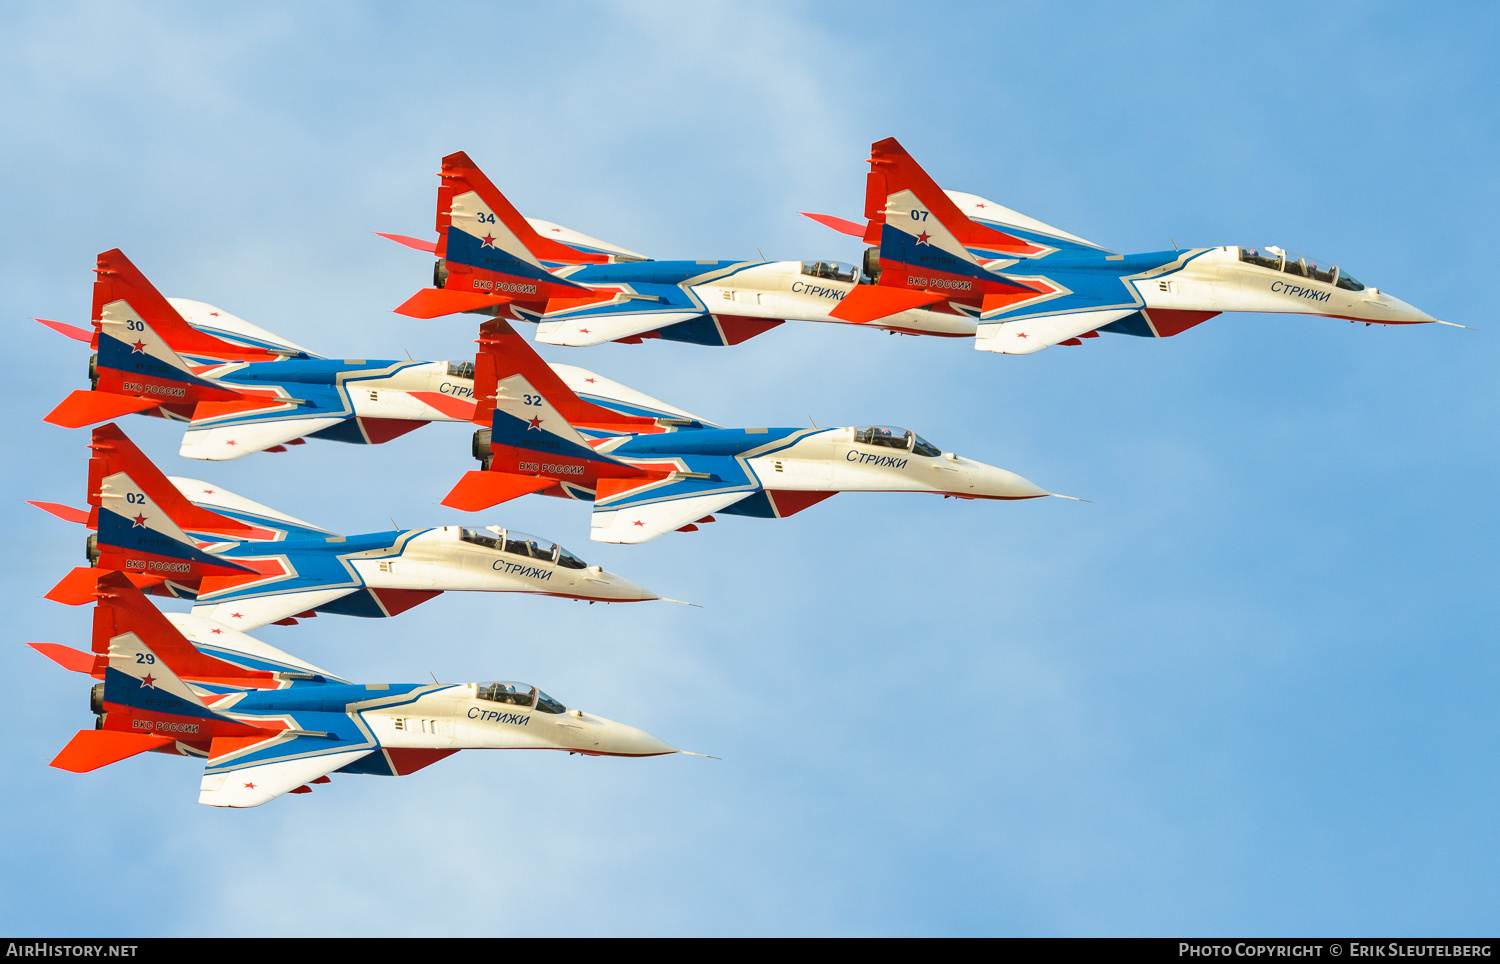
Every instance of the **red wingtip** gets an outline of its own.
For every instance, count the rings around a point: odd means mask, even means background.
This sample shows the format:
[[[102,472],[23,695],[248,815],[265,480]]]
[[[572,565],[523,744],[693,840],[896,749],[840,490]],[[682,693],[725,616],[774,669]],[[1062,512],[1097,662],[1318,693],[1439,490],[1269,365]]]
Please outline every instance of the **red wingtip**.
[[[413,249],[430,253],[436,253],[436,242],[426,241],[409,236],[389,233],[373,232],[377,236],[381,237]]]
[[[37,318],[35,321],[72,339],[86,343],[92,344],[94,336],[94,329],[86,329],[60,322]]]
[[[90,518],[90,512],[57,503],[28,500],[28,503],[65,521],[88,525]]]
[[[865,232],[865,226],[855,222],[829,215],[804,212],[799,212],[803,216],[843,234],[862,238]]]

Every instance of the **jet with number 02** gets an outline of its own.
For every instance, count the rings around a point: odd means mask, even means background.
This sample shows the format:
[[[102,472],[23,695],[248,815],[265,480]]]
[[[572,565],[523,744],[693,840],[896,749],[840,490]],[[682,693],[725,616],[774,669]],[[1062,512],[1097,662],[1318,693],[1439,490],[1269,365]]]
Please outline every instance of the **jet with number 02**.
[[[87,510],[43,502],[31,503],[53,514],[97,530],[87,538],[88,568],[75,568],[46,597],[75,606],[89,602],[101,571],[122,571],[137,586],[157,594],[194,599],[193,614],[242,631],[272,623],[290,625],[321,613],[369,617],[393,616],[448,591],[519,592],[598,602],[646,601],[662,598],[625,579],[586,563],[562,547],[520,532],[493,527],[486,532],[451,526],[340,536],[202,481],[166,477],[113,423],[93,430]]]
[[[89,699],[96,727],[78,731],[50,765],[82,774],[150,750],[205,760],[198,801],[209,806],[243,808],[259,806],[285,793],[299,794],[330,781],[330,774],[408,775],[463,749],[549,749],[590,756],[649,757],[681,752],[644,731],[567,707],[532,685],[505,682],[455,684],[351,683],[255,639],[193,615],[160,613],[122,573],[110,572],[97,578],[91,652],[49,642],[29,644],[64,667],[97,678]]]
[[[856,324],[921,331],[936,313],[976,334],[975,348],[1006,354],[1030,354],[1055,344],[1075,345],[1102,332],[1152,337],[1174,336],[1223,312],[1297,313],[1389,325],[1436,322],[1432,316],[1357,280],[1339,266],[1292,254],[1272,245],[1260,250],[1229,246],[1121,255],[975,195],[942,190],[893,137],[872,144],[864,225],[823,214],[806,216],[873,245],[864,256],[863,285],[847,284],[831,318]]]
[[[609,400],[625,393],[610,385],[608,395],[593,398],[573,392],[505,321],[485,322],[476,361],[477,423],[486,426],[475,433],[473,452],[485,468],[467,473],[444,500],[444,505],[474,511],[532,492],[593,502],[591,540],[612,543],[643,543],[671,531],[694,531],[717,513],[770,518],[784,518],[840,492],[923,492],[966,499],[1025,500],[1053,495],[1017,474],[942,451],[907,429],[879,426],[832,428],[723,428],[642,395],[632,407]]]

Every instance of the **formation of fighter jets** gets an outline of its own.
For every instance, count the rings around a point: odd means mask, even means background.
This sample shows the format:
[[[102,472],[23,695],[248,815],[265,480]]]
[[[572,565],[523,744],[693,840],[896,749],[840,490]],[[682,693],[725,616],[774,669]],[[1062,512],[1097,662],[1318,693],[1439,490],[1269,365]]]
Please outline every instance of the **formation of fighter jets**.
[[[92,676],[93,728],[78,731],[51,765],[80,773],[151,751],[204,759],[200,803],[248,808],[329,782],[332,773],[407,775],[462,749],[558,749],[580,754],[642,757],[684,753],[642,731],[570,708],[528,683],[351,683],[245,634],[264,625],[292,625],[320,614],[393,617],[444,592],[534,593],[596,603],[666,599],[551,542],[501,525],[448,526],[340,535],[200,480],[165,475],[113,421],[139,413],[187,423],[179,456],[219,462],[316,440],[384,444],[429,422],[474,422],[471,452],[481,467],[464,472],[457,446],[445,506],[476,513],[532,493],[592,502],[591,540],[634,545],[733,516],[784,518],[842,492],[920,492],[968,500],[1027,500],[1057,495],[1011,471],[945,451],[909,429],[879,425],[797,428],[721,426],[581,367],[546,363],[511,323],[535,323],[537,342],[572,347],[656,339],[731,347],[789,321],[834,322],[896,332],[972,338],[976,349],[1018,356],[1111,333],[1168,338],[1226,311],[1303,313],[1372,324],[1416,324],[1437,320],[1332,265],[1269,246],[1200,248],[1120,255],[978,196],[942,189],[893,138],[872,144],[863,224],[820,213],[806,216],[869,245],[859,267],[832,261],[658,261],[556,224],[523,216],[463,152],[443,158],[436,208],[437,240],[382,235],[437,257],[431,282],[395,310],[416,319],[472,313],[482,317],[473,361],[327,359],[207,303],[163,296],[118,249],[98,255],[90,328],[46,320],[41,323],[90,347],[89,388],[71,391],[45,418],[56,426],[92,429],[84,507],[32,502],[63,521],[87,526],[86,565],[61,576],[46,598],[94,608],[89,651],[51,643],[30,644],[64,668]],[[190,614],[158,611],[146,594],[192,600]]]

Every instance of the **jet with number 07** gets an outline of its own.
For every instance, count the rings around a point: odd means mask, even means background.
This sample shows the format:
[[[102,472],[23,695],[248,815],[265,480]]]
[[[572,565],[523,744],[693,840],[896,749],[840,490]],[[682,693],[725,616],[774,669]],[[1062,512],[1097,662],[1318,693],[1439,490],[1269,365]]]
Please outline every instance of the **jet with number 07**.
[[[29,644],[65,668],[96,678],[89,700],[96,726],[78,731],[50,765],[80,774],[150,751],[204,759],[198,802],[215,807],[257,807],[285,793],[307,793],[336,774],[405,776],[465,749],[548,749],[589,756],[650,757],[682,752],[641,730],[568,707],[531,685],[510,682],[354,684],[257,640],[193,615],[160,613],[122,573],[110,572],[97,577],[91,652],[53,643]]]
[[[483,324],[476,367],[477,424],[473,449],[484,470],[468,472],[444,500],[444,504],[472,512],[532,492],[592,502],[591,540],[612,543],[643,543],[672,531],[694,531],[717,513],[782,519],[840,492],[922,492],[965,499],[1028,500],[1053,494],[1012,472],[945,452],[909,430],[884,426],[829,428],[724,428],[640,394],[631,406],[615,401],[626,394],[619,385],[596,397],[573,392],[506,322],[497,320]]]
[[[936,314],[969,326],[977,349],[1009,354],[1030,354],[1055,344],[1075,345],[1102,332],[1151,337],[1174,336],[1224,312],[1296,313],[1388,325],[1437,322],[1431,315],[1353,278],[1344,268],[1269,246],[1261,249],[1226,246],[1131,254],[1116,253],[976,195],[942,190],[893,137],[872,144],[864,225],[823,214],[806,216],[874,246],[865,251],[862,285],[849,284],[830,316],[853,324],[918,328]]]

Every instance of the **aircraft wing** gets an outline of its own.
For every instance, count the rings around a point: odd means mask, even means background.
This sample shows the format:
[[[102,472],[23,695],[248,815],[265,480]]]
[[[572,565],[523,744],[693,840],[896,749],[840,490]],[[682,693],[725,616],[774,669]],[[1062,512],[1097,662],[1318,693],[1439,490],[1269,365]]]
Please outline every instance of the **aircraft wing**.
[[[361,740],[362,745],[352,748],[335,734],[281,737],[270,751],[260,750],[248,756],[252,761],[267,752],[274,752],[283,757],[270,761],[215,766],[214,759],[223,739],[215,739],[211,745],[210,761],[201,782],[199,802],[210,806],[240,808],[257,807],[352,763],[374,751],[376,747],[369,741]]]
[[[191,611],[192,615],[208,619],[241,632],[246,632],[296,616],[363,589],[362,584],[330,588],[306,590],[217,602],[210,598],[195,604]],[[200,600],[212,596],[215,590],[232,589],[235,581],[232,577],[204,577],[199,595]]]
[[[718,426],[691,413],[588,370],[574,366],[554,363],[548,365],[571,390],[587,401],[602,405],[623,414],[688,419],[712,428]]]
[[[1136,313],[1137,308],[1092,310],[1040,316],[1023,317],[1013,320],[978,324],[975,349],[1010,354],[1030,354],[1077,337]]]
[[[667,533],[691,524],[714,512],[740,501],[752,493],[740,490],[643,502],[617,509],[608,506],[596,507],[592,515],[590,537],[592,541],[622,544],[637,544],[651,541]]]
[[[540,322],[535,340],[542,343],[575,347],[589,347],[703,317],[705,312],[695,309],[672,309],[600,314],[583,313],[571,314],[562,319]]]
[[[249,541],[277,541],[287,538],[324,538],[335,533],[240,496],[219,486],[198,480],[179,477],[169,477],[169,481],[193,504],[270,531],[261,536],[251,536]],[[60,514],[55,509],[39,506],[56,515]]]
[[[179,452],[184,457],[219,461],[236,459],[329,428],[342,422],[349,416],[337,417],[281,418],[236,422],[219,426],[192,428],[200,422],[196,417],[185,434]],[[197,410],[202,411],[206,405],[216,403],[200,403]]]

